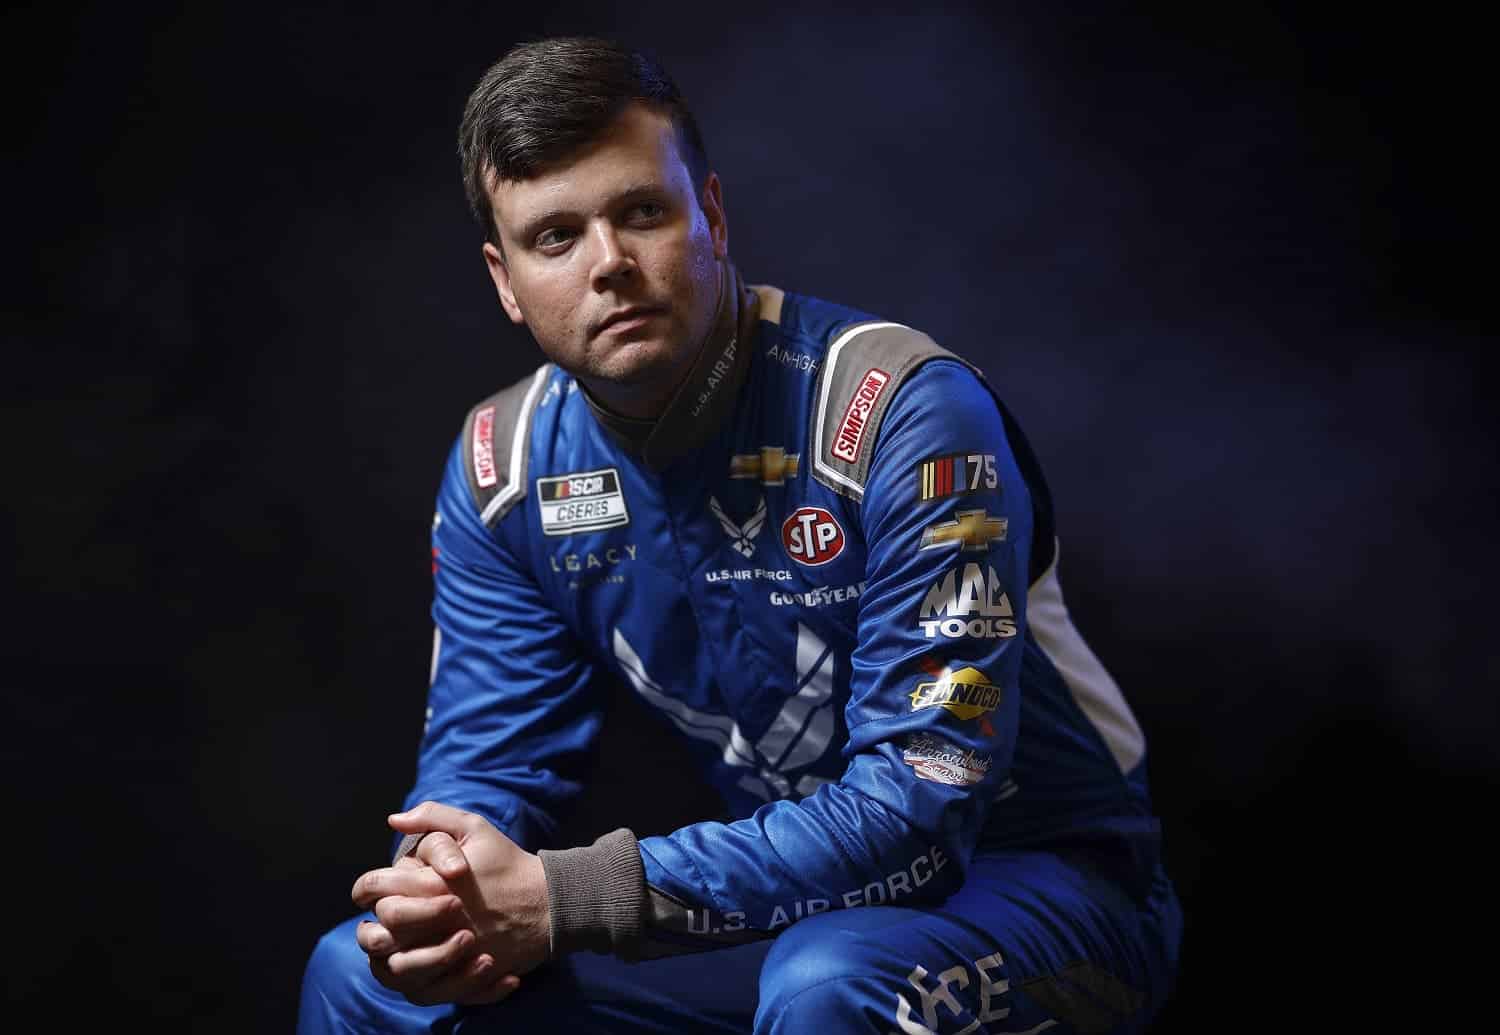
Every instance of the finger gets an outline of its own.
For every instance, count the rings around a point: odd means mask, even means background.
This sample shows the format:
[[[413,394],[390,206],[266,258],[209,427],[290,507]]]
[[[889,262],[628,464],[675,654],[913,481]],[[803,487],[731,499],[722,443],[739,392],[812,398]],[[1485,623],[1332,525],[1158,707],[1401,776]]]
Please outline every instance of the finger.
[[[488,953],[480,953],[442,978],[427,986],[422,992],[438,1001],[477,1006],[495,1003],[512,993],[520,985],[520,976],[502,971]]]
[[[446,832],[434,831],[423,838],[417,849],[417,859],[430,866],[449,883],[466,878],[469,873],[468,861],[457,841]]]
[[[455,932],[440,943],[397,952],[385,958],[393,976],[404,983],[427,985],[443,976],[447,970],[462,959],[474,943],[474,934],[466,927]]]
[[[356,927],[356,940],[360,947],[369,956],[382,958],[398,948],[394,938],[384,926],[376,921],[363,920]]]
[[[480,988],[477,993],[458,996],[451,1001],[468,1006],[479,1006],[492,1004],[501,1001],[516,991],[522,980],[515,974],[504,974]]]
[[[433,898],[417,898],[402,896],[387,896],[377,901],[374,910],[380,924],[393,940],[392,949],[405,949],[439,942],[461,927],[470,926],[459,897],[452,895],[444,895]]]
[[[415,833],[427,831],[441,831],[460,841],[482,819],[475,814],[433,801],[425,801],[412,809],[388,816],[388,824],[394,829],[403,833]]]
[[[414,897],[432,897],[447,894],[448,888],[441,875],[424,865],[420,867],[386,867],[365,872],[354,883],[351,889],[351,897],[354,903],[361,908],[371,908],[378,899],[390,895],[402,895]]]

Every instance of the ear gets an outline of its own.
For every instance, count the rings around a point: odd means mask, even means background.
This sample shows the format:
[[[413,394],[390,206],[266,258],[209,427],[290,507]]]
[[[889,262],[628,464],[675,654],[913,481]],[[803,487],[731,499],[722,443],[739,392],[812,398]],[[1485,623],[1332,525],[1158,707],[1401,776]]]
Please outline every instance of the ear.
[[[525,319],[514,295],[507,265],[501,252],[493,243],[486,241],[481,247],[489,273],[502,306],[513,323],[524,324]]]
[[[723,201],[721,183],[716,173],[710,172],[706,180],[700,201],[708,221],[711,235],[713,239],[715,256],[721,260],[728,257],[728,238],[727,223]]]

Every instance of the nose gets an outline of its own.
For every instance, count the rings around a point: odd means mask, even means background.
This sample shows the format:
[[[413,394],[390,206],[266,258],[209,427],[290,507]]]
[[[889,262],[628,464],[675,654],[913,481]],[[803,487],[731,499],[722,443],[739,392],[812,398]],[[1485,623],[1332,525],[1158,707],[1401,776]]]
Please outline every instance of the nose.
[[[590,234],[594,244],[594,259],[591,270],[591,281],[596,290],[604,290],[623,279],[627,279],[635,273],[637,268],[633,255],[627,250],[612,224],[606,220],[597,220],[591,225]]]

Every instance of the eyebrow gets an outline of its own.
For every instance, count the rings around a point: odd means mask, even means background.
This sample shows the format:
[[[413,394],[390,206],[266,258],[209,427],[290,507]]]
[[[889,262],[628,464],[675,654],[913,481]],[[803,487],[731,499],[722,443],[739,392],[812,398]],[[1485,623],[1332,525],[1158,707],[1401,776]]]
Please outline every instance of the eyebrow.
[[[532,242],[539,231],[551,223],[575,217],[575,211],[567,208],[554,208],[546,211],[526,221],[518,231],[518,240],[524,243]],[[665,186],[652,180],[631,185],[608,198],[604,207],[609,208],[644,196],[663,195],[667,192]]]

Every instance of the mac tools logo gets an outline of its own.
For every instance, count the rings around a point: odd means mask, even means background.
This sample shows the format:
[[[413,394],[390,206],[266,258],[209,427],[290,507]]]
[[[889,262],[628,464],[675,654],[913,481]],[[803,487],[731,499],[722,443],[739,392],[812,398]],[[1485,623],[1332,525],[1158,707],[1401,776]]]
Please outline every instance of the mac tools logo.
[[[985,639],[1014,637],[1016,633],[1013,609],[994,569],[986,564],[966,563],[961,572],[950,571],[930,588],[920,606],[918,624],[927,638],[943,637],[948,638],[968,637]]]
[[[732,548],[748,559],[753,555],[756,548],[753,540],[761,532],[767,517],[767,507],[764,497],[759,500],[755,510],[744,525],[740,525],[730,518],[716,499],[711,496],[709,502],[710,510],[719,522],[723,530],[730,540]]]
[[[800,508],[786,519],[781,530],[783,545],[790,557],[805,566],[820,566],[836,558],[842,551],[846,542],[843,530],[833,515],[823,508],[806,506]]]

